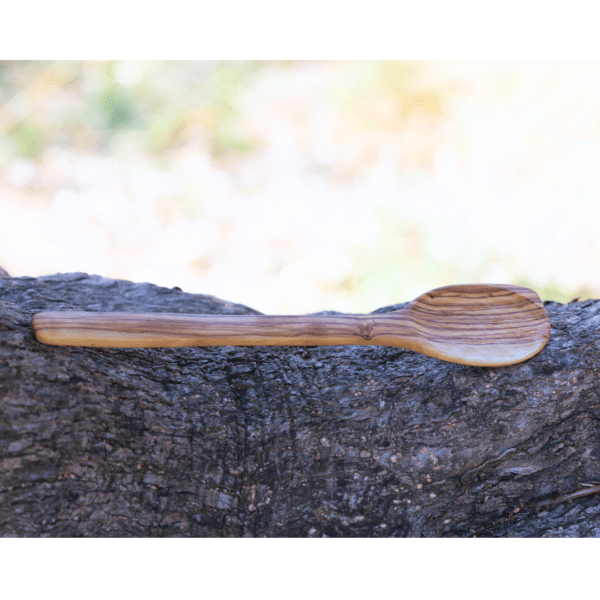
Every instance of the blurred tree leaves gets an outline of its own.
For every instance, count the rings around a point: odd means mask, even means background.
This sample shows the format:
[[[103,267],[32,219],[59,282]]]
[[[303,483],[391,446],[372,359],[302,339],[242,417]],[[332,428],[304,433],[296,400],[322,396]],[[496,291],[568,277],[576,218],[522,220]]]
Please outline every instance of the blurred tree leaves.
[[[91,66],[99,70],[98,82],[95,86],[87,85],[82,98],[86,107],[84,114],[84,122],[80,125],[96,130],[96,137],[102,146],[108,146],[119,140],[118,132],[142,126],[142,121],[138,116],[138,111],[134,94],[124,86],[118,82],[115,76],[115,72],[118,65],[115,61],[102,62]]]
[[[207,108],[212,117],[213,125],[213,131],[211,147],[214,156],[222,156],[231,153],[247,153],[255,147],[255,142],[242,131],[239,126],[239,113],[235,103],[237,95],[242,87],[248,80],[260,67],[260,63],[254,62],[220,62],[215,65],[204,83],[204,93],[208,104]]]
[[[103,119],[107,127],[111,129],[130,127],[135,120],[135,105],[130,95],[126,94],[120,86],[116,85],[111,85],[98,97],[98,102]]]
[[[360,69],[357,69],[353,78],[349,79],[349,86],[342,98],[341,107],[359,121],[363,127],[396,131],[405,129],[411,116],[417,113],[430,118],[442,113],[443,90],[433,89],[426,79],[428,63],[421,61],[370,61],[362,64]]]
[[[0,103],[0,136],[4,135],[14,154],[33,157],[53,143],[78,148],[82,143],[87,152],[91,142],[101,149],[117,146],[127,134],[135,132],[146,151],[156,155],[195,139],[209,148],[216,158],[252,151],[257,142],[244,131],[236,101],[238,94],[264,63],[248,61],[214,61],[202,63],[195,61],[130,61],[126,64],[134,67],[122,76],[124,61],[47,62],[43,61],[5,61],[0,64]],[[2,132],[3,111],[7,125]],[[51,97],[58,90],[58,99]]]
[[[0,134],[2,149],[12,154],[33,158],[51,141],[53,128],[48,108],[52,103],[59,91],[73,80],[75,73],[72,63],[67,62],[59,63],[40,61],[5,61],[0,64]]]
[[[212,61],[201,63],[194,61],[102,61],[74,62],[14,61],[0,65],[0,97],[7,101],[41,78],[51,81],[69,101],[69,111],[62,110],[59,102],[49,104],[42,98],[27,124],[22,123],[10,133],[18,153],[33,157],[47,145],[57,142],[77,146],[79,140],[95,140],[102,148],[118,142],[126,131],[136,131],[141,134],[147,151],[154,154],[163,152],[194,139],[206,144],[216,158],[249,153],[257,147],[258,142],[245,128],[239,105],[239,96],[252,82],[253,77],[266,67],[273,68],[273,61]],[[356,135],[363,135],[370,130],[394,133],[412,130],[409,144],[417,148],[428,145],[429,134],[443,112],[443,90],[430,89],[423,77],[428,64],[420,61],[365,61],[357,63],[339,63],[341,69],[348,67],[348,77],[342,77],[342,91],[337,98],[339,106],[346,114],[349,125],[354,124]],[[124,77],[119,75],[122,70],[134,72]],[[61,68],[70,74],[66,77],[60,74]],[[284,70],[287,63],[276,63]]]
[[[28,119],[9,130],[8,134],[17,155],[32,158],[36,156],[40,150],[41,136],[41,129],[33,119]]]
[[[164,111],[152,119],[148,126],[146,141],[146,146],[147,150],[155,154],[160,154],[175,146],[184,139],[184,134],[191,122],[190,112],[179,109],[175,109],[172,111]]]

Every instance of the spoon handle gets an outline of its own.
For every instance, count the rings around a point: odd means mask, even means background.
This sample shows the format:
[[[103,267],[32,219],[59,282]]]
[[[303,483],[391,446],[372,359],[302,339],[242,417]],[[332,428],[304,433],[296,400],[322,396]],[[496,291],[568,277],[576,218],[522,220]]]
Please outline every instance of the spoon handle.
[[[126,348],[213,346],[301,346],[324,345],[392,345],[409,349],[416,348],[414,341],[416,333],[401,311],[378,315],[326,315],[284,316],[254,315],[250,316],[155,313],[148,314],[132,313],[102,313],[71,311],[41,312],[33,316],[32,324],[38,341],[53,345]]]

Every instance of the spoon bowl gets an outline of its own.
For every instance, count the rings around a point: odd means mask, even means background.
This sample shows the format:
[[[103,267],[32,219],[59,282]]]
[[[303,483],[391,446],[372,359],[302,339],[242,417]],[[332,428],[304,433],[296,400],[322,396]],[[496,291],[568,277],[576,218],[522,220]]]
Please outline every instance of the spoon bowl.
[[[501,366],[521,362],[538,353],[547,343],[551,329],[547,313],[539,296],[531,289],[510,285],[487,284],[483,285],[460,285],[438,288],[422,295],[410,303],[407,308],[407,317],[416,332],[417,351],[447,361],[476,366]]]
[[[534,291],[520,286],[494,284],[443,286],[421,295],[404,308],[390,313],[363,315],[318,315],[284,316],[254,315],[249,316],[180,314],[99,313],[76,311],[44,312],[35,314],[31,323],[39,342],[56,345],[125,348],[204,346],[256,346],[377,345],[401,347],[446,361],[475,366],[504,366],[524,361],[539,352],[547,343],[550,333],[550,323],[542,301]]]

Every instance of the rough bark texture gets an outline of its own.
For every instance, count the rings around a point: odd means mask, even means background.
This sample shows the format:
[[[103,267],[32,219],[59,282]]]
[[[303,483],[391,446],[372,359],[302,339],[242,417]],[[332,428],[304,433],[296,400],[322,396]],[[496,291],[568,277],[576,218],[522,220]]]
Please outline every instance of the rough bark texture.
[[[600,536],[600,496],[593,494],[567,502],[562,497],[600,479],[600,300],[562,305],[547,303],[553,331],[546,349],[525,363],[494,369],[451,364],[395,348],[376,347],[101,349],[44,346],[33,338],[30,321],[35,311],[56,310],[256,314],[252,309],[207,296],[77,273],[35,278],[0,278],[0,534],[4,536],[507,536]],[[397,304],[375,312],[387,312],[403,306]]]

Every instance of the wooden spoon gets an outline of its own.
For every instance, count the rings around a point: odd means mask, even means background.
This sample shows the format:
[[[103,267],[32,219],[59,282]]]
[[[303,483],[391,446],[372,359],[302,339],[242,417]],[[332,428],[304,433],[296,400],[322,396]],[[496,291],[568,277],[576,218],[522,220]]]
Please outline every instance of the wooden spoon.
[[[388,313],[364,315],[249,316],[155,313],[40,312],[33,316],[32,325],[38,340],[43,343],[57,345],[124,348],[204,346],[288,346],[347,345],[379,345],[400,347],[450,362],[476,366],[502,366],[521,362],[538,353],[546,344],[550,334],[550,324],[547,313],[538,295],[531,289],[512,285],[476,284],[441,287],[421,295],[402,309]]]

